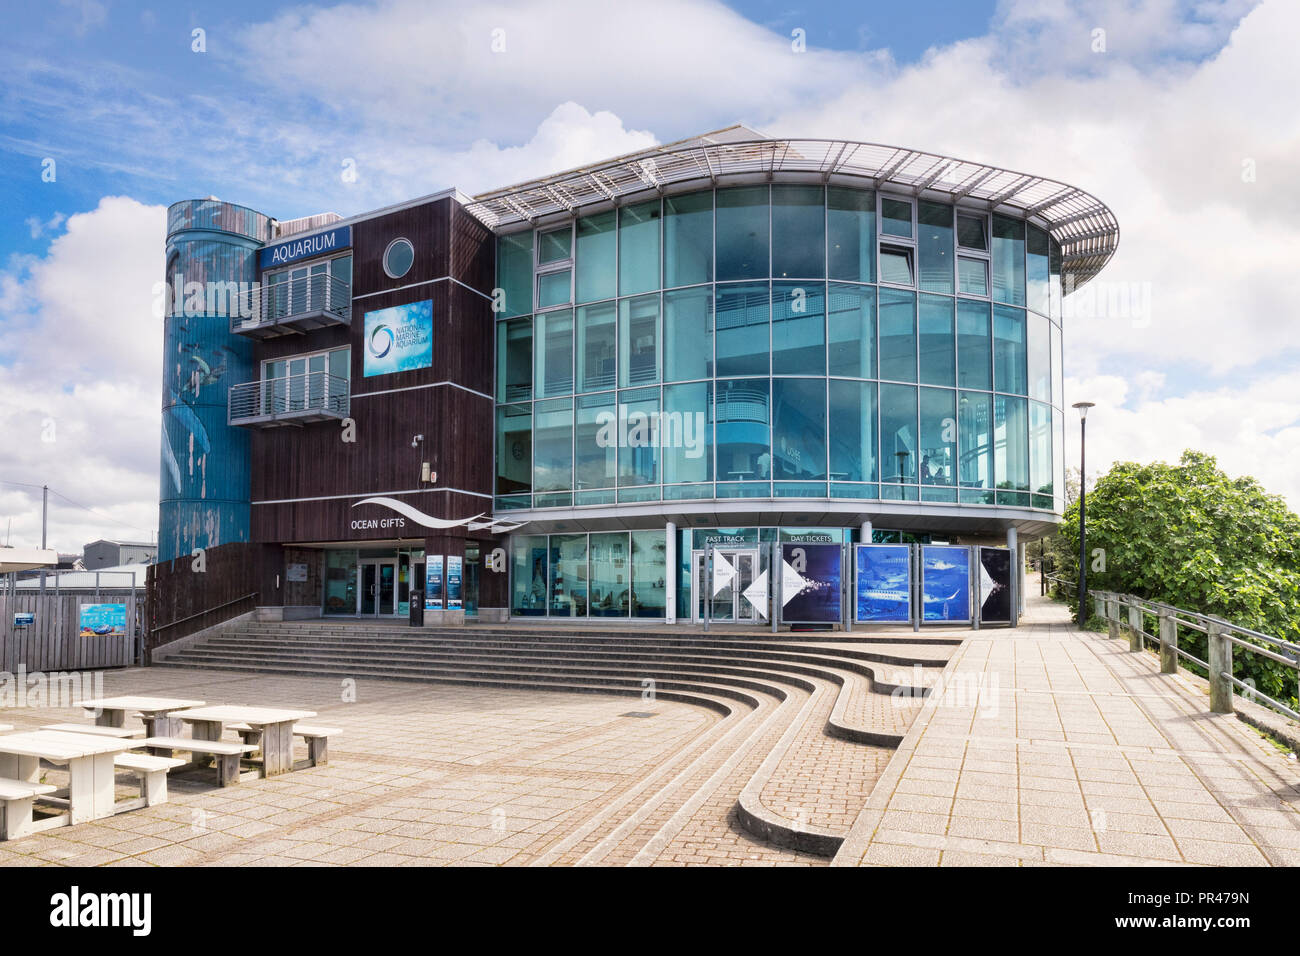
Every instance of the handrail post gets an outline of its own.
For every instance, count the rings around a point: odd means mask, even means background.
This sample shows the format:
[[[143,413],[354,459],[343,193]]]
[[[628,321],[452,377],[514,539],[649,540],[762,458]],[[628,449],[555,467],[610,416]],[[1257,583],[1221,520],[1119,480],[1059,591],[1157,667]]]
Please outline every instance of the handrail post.
[[[1144,648],[1144,639],[1142,634],[1143,616],[1142,611],[1137,605],[1131,605],[1128,610],[1129,648],[1129,652],[1141,652]]]
[[[1159,611],[1160,658],[1162,675],[1176,673],[1178,665],[1177,654],[1177,637],[1176,624],[1169,608],[1161,607]]]
[[[1111,639],[1118,639],[1120,635],[1119,630],[1119,609],[1117,599],[1111,597],[1107,604],[1106,616],[1108,623],[1108,637]]]
[[[1225,714],[1233,712],[1233,686],[1230,679],[1232,672],[1232,645],[1224,636],[1221,621],[1210,620],[1207,627],[1210,691],[1212,712]]]

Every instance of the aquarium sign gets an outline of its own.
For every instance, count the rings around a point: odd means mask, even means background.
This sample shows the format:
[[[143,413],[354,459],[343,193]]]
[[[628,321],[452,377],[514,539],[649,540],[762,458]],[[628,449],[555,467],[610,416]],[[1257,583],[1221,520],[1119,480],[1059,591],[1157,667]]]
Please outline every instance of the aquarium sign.
[[[856,582],[855,622],[910,622],[912,618],[911,607],[911,546],[904,544],[857,544],[855,548]]]
[[[263,270],[276,268],[298,260],[339,251],[351,247],[351,235],[350,226],[341,226],[327,231],[288,240],[265,247],[260,251],[259,266]]]

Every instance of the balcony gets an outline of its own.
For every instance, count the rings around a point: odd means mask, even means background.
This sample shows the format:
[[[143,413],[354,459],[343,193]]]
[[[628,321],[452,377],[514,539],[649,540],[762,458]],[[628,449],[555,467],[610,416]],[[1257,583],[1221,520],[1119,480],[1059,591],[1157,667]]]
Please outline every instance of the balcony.
[[[347,378],[331,375],[324,371],[309,371],[235,385],[229,391],[228,422],[232,425],[262,428],[304,424],[310,422],[345,419],[350,409],[349,382]]]
[[[349,325],[351,320],[351,284],[341,278],[325,274],[313,274],[257,286],[238,297],[238,310],[231,318],[231,332],[261,339],[308,332],[312,330],[335,325]]]

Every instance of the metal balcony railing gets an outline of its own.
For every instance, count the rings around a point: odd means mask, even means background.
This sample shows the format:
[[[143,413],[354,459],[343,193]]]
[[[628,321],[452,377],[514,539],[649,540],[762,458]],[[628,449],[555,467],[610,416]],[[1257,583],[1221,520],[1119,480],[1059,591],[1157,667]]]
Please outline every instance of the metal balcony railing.
[[[311,371],[234,385],[229,392],[228,424],[260,427],[347,418],[350,408],[349,382],[347,378],[331,375],[325,371]]]
[[[259,285],[239,296],[237,309],[231,320],[231,332],[264,338],[341,324],[346,325],[351,322],[351,284],[338,277],[325,274],[315,274]]]

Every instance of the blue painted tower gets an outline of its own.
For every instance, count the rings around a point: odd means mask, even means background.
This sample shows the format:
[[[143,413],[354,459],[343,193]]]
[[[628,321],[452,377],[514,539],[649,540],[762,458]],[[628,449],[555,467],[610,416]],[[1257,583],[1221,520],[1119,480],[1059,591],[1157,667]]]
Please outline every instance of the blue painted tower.
[[[250,455],[247,431],[227,424],[227,405],[230,386],[255,379],[252,341],[231,331],[232,296],[252,289],[257,280],[257,252],[271,237],[271,219],[253,209],[211,199],[182,201],[169,206],[166,248],[168,302],[164,317],[164,349],[159,536],[159,562],[190,554],[193,549],[249,540]]]

